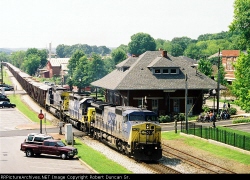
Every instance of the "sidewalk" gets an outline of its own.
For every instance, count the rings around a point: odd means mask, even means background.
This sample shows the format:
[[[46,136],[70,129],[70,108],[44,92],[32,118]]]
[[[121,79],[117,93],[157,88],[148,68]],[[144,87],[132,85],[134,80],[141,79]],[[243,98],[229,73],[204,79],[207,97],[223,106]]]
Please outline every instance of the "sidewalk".
[[[238,109],[237,110],[236,115],[241,116],[247,117],[250,116],[250,113],[247,113],[238,106],[234,104],[230,104],[231,106],[229,107],[234,108]],[[213,100],[211,100],[207,99],[206,101],[206,105],[212,108],[213,108],[214,104]],[[224,104],[223,102],[219,102],[219,109],[223,109],[223,104]],[[215,110],[217,107],[217,103],[215,100]]]

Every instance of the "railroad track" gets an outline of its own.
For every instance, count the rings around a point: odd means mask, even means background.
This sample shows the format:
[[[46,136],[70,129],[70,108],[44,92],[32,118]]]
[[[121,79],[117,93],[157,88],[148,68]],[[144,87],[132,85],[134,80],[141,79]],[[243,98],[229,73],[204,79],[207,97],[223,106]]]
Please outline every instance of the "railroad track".
[[[140,163],[149,169],[156,174],[183,174],[178,171],[174,169],[169,167],[157,162],[152,163],[148,163],[142,162],[143,163]]]
[[[206,174],[237,174],[225,168],[210,162],[192,155],[185,152],[169,146],[164,144],[162,145],[163,149],[163,155],[166,156],[176,157],[182,161],[191,165],[197,168],[201,172],[205,173]]]

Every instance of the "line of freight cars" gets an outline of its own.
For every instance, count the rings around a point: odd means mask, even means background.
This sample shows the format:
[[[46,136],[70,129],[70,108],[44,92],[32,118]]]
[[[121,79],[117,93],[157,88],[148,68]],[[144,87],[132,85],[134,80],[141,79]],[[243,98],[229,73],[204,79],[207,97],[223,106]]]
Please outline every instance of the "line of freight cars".
[[[53,114],[61,120],[71,124],[79,130],[85,132],[90,136],[106,144],[115,148],[120,152],[134,158],[134,159],[142,161],[156,161],[162,158],[161,137],[161,127],[158,120],[157,114],[144,108],[140,108],[128,106],[115,106],[102,101],[90,96],[82,94],[77,94],[69,91],[65,88],[60,86],[50,86],[41,82],[37,82],[30,76],[20,70],[9,63],[4,63],[23,88],[40,106],[45,108],[49,112]]]

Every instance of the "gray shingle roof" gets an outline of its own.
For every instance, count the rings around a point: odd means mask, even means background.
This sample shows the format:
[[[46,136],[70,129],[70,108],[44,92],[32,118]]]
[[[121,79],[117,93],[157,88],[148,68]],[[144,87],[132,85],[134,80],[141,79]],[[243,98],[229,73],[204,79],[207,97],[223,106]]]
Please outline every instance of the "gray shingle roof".
[[[125,71],[117,70],[119,69],[114,70],[110,73],[104,77],[98,80],[91,83],[92,86],[101,87],[106,89],[117,90],[171,90],[186,89],[185,77],[186,73],[188,78],[187,83],[189,89],[217,89],[217,82],[206,76],[200,72],[196,73],[196,69],[192,67],[193,63],[181,57],[174,57],[168,54],[168,58],[162,57],[161,51],[147,51],[135,59],[135,57],[129,58],[125,60],[117,65],[118,67],[127,66],[129,65],[129,69]],[[180,74],[153,74],[148,66],[155,67],[180,67]],[[226,87],[220,86],[222,90]]]

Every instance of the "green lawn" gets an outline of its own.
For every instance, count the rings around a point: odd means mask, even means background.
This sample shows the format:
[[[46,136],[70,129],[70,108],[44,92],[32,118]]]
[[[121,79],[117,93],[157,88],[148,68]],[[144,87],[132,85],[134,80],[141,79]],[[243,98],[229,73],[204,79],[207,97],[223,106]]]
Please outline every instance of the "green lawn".
[[[176,133],[173,131],[169,132],[164,132],[162,133],[162,137],[163,139],[172,140],[176,140],[184,142],[186,144],[202,150],[207,151],[219,157],[228,158],[226,159],[234,160],[241,163],[248,165],[250,165],[250,155],[248,154],[246,154],[236,150],[221,146],[210,143],[203,140],[200,140],[196,138],[183,136],[178,132],[179,133]]]

